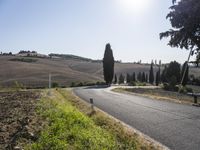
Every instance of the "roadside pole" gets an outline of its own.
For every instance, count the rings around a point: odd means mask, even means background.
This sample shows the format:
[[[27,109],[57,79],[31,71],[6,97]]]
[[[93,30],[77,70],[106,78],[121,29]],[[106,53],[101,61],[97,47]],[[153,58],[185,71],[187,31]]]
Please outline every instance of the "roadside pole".
[[[51,73],[49,73],[49,89],[51,89]]]
[[[48,95],[51,96],[51,73],[49,73],[49,88]]]

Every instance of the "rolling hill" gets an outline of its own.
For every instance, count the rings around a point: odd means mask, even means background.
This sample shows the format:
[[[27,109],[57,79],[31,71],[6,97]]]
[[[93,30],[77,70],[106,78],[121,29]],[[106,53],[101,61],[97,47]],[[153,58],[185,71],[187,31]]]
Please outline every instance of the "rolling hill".
[[[77,59],[77,57],[63,58],[40,58],[30,57],[8,56],[0,56],[0,86],[5,87],[13,86],[16,81],[23,84],[27,87],[48,87],[48,77],[50,72],[52,76],[52,82],[55,82],[62,86],[69,86],[73,82],[90,82],[103,81],[103,74],[102,63],[99,61],[93,61],[90,59],[86,60],[82,59]],[[148,73],[150,66],[148,65],[128,63],[115,63],[115,72],[118,76],[121,73],[145,72]],[[200,70],[198,69],[192,68],[190,72],[193,74],[200,74]],[[153,69],[156,70],[157,68]]]

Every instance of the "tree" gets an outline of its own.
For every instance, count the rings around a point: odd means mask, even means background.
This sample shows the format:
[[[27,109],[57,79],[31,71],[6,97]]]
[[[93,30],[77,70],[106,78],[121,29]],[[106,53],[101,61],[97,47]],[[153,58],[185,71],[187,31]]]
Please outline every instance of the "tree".
[[[124,76],[121,74],[120,73],[119,80],[119,84],[120,84],[124,83]]]
[[[174,4],[170,7],[170,11],[166,18],[170,19],[171,25],[173,29],[171,29],[165,32],[161,33],[160,34],[160,39],[164,38],[165,37],[170,37],[170,40],[168,44],[172,47],[177,47],[194,50],[192,51],[197,53],[200,49],[200,4],[200,0],[182,0],[178,2],[175,1],[177,0],[172,0]]]
[[[149,73],[149,83],[152,84],[154,83],[154,74],[153,67],[153,63],[151,63],[151,65]]]
[[[134,83],[136,80],[136,78],[135,71],[132,75],[132,79],[131,79]]]
[[[183,79],[182,85],[185,86],[187,83],[189,79],[189,73],[188,75],[189,71],[189,67],[186,61],[183,65],[181,72],[181,79]]]
[[[161,80],[160,71],[160,66],[159,69],[156,74],[156,86],[158,86],[159,85]]]
[[[161,77],[161,81],[164,83],[168,82],[167,81],[166,77],[167,67],[166,64],[162,72]]]
[[[146,82],[146,77],[144,71],[142,74],[142,82]]]
[[[117,82],[117,75],[115,74],[114,80],[114,84],[118,83]]]
[[[162,64],[161,60],[159,60],[159,66],[163,65]]]
[[[142,82],[142,73],[140,71],[137,76],[137,80],[141,82]]]
[[[110,44],[106,44],[106,46],[103,60],[103,64],[104,80],[105,80],[107,84],[111,84],[113,79],[114,69],[114,59],[112,50]]]
[[[127,73],[126,78],[127,83],[130,83],[131,81],[131,75],[130,77],[129,73]]]
[[[200,50],[197,54],[195,64],[196,62],[196,66],[199,67],[200,59]]]
[[[146,74],[146,78],[144,79],[146,79],[146,83],[148,83],[148,74]]]
[[[168,83],[170,83],[172,78],[172,77],[175,78],[176,78],[177,83],[180,83],[181,76],[181,72],[180,65],[178,62],[174,61],[170,62],[170,63],[166,70],[166,79]],[[175,79],[172,80],[176,81],[175,80]]]

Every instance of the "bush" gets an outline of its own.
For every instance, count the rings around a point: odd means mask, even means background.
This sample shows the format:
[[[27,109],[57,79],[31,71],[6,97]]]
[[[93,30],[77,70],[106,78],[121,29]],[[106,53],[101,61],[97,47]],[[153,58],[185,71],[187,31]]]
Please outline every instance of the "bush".
[[[81,82],[76,85],[78,86],[83,86],[85,85]]]
[[[189,93],[193,93],[193,89],[185,86],[181,86],[183,87],[180,87],[180,93],[185,93],[183,94]]]
[[[52,88],[60,87],[59,86],[59,84],[57,82],[53,82],[52,84]]]
[[[146,83],[142,82],[138,82],[137,85],[138,86],[146,86]]]
[[[136,86],[136,82],[132,81],[127,85],[134,86]]]
[[[71,87],[75,87],[76,86],[75,82],[72,82],[70,86]]]
[[[14,86],[16,90],[25,89],[25,88],[22,83],[20,83],[17,81],[15,81],[14,84]]]
[[[186,87],[187,94],[188,93],[193,93],[193,89],[188,87]]]
[[[167,83],[163,83],[163,89],[169,91],[171,89],[169,84]]]

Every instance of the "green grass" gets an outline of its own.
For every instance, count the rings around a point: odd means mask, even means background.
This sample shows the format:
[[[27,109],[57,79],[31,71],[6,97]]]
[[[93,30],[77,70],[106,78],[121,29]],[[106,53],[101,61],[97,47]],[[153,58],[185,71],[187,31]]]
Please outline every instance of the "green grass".
[[[45,128],[41,133],[39,139],[34,143],[26,147],[26,149],[41,150],[60,150],[64,149],[89,150],[112,150],[120,149],[120,145],[118,142],[116,135],[96,125],[94,121],[87,116],[80,112],[78,109],[71,105],[69,101],[65,98],[58,91],[54,90],[51,97],[43,97],[38,107],[38,113],[48,122]],[[128,149],[138,149],[135,141]],[[68,92],[67,94],[69,94],[69,90]],[[70,94],[69,96],[68,98],[70,98]]]
[[[134,149],[138,150],[140,149],[144,150],[159,149],[163,149],[157,145],[153,145],[154,143],[145,140],[143,136],[140,136],[134,132],[129,128],[128,128],[123,125],[117,120],[109,116],[105,113],[97,109],[95,109],[95,112],[91,112],[91,110],[90,105],[72,94],[69,94],[69,91],[65,89],[59,89],[59,93],[63,95],[62,96],[70,102],[70,104],[77,108],[80,111],[85,115],[89,117],[95,124],[96,126],[100,127],[114,136],[114,138],[117,143],[116,150],[134,150]]]
[[[105,113],[96,109],[95,112],[92,112],[89,104],[81,100],[77,97],[73,95],[71,89],[53,89],[49,97],[46,90],[44,90],[41,100],[38,104],[37,111],[41,119],[45,122],[45,126],[43,126],[43,129],[38,136],[38,140],[33,143],[26,146],[25,149],[32,150],[96,150],[151,150],[162,149],[157,145],[145,139],[141,136],[136,133],[129,128],[124,126],[117,120],[109,116]]]

